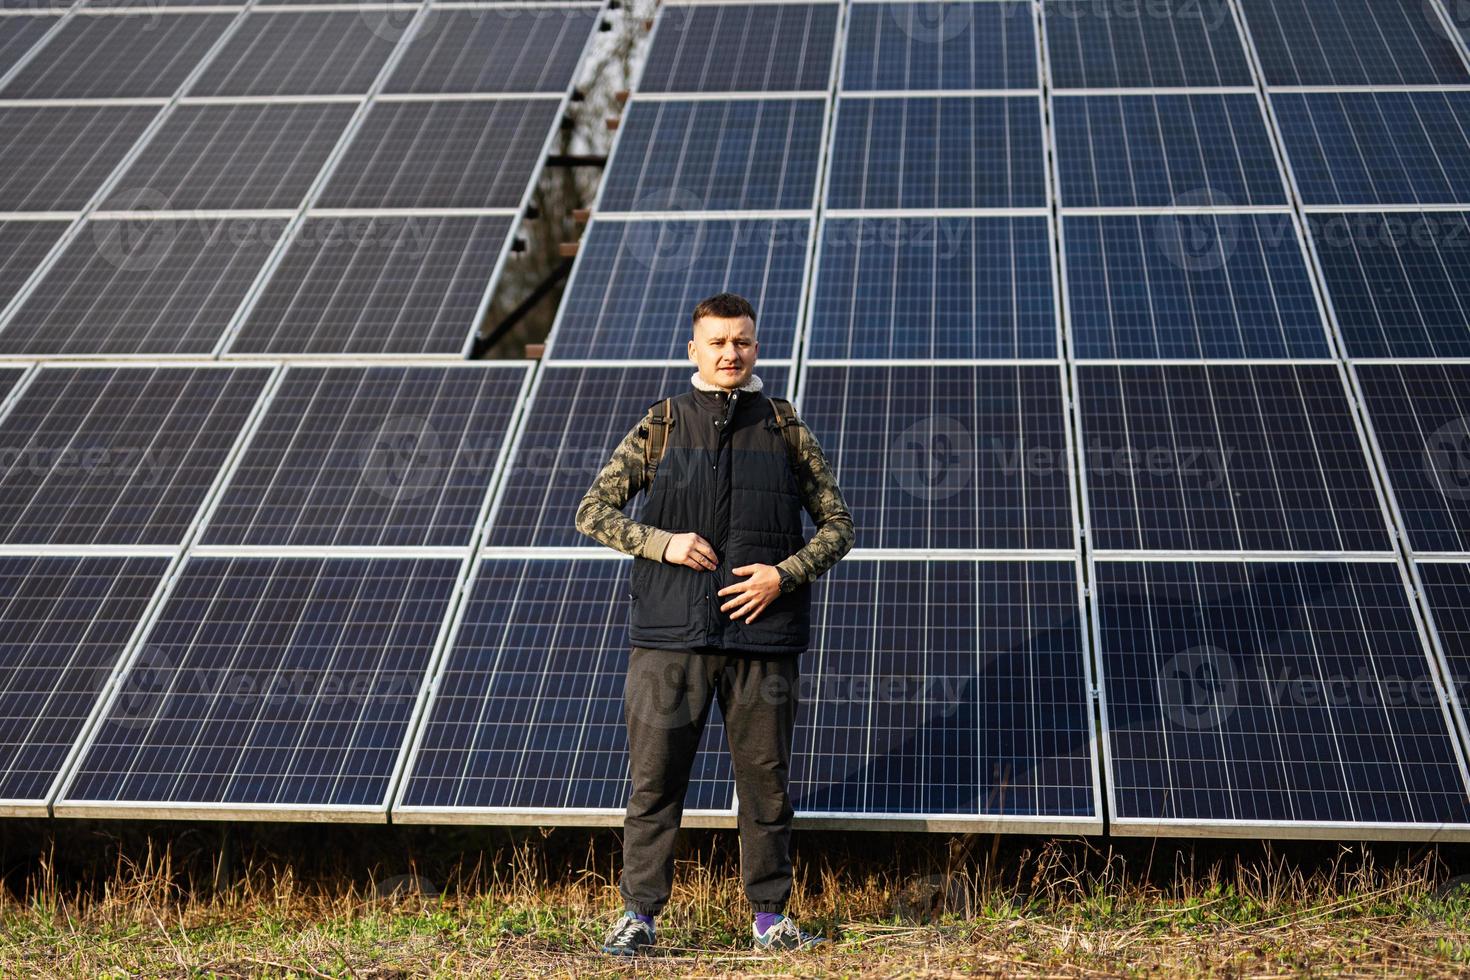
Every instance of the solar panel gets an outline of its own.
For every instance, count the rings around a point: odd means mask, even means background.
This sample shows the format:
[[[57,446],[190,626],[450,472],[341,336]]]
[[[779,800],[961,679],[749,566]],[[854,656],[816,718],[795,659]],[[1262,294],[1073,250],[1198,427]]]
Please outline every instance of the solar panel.
[[[1037,48],[1031,3],[1006,1],[990,3],[958,2],[854,3],[850,5],[842,83],[843,90],[1035,89],[1039,86]]]
[[[170,562],[162,557],[0,555],[0,619],[5,637],[0,643],[0,812],[26,812],[42,816],[67,756],[83,728]]]
[[[1044,10],[1051,83],[1058,88],[1118,88],[1252,86],[1255,82],[1227,0],[1152,0],[1145,4],[1120,4],[1112,0],[1045,0]]]
[[[1470,800],[1465,771],[1397,562],[1133,562],[1107,561],[1094,564],[1112,826],[1120,834],[1231,828],[1228,832],[1291,836],[1376,832],[1396,837],[1462,835],[1470,826]]]
[[[1074,549],[1075,521],[1071,496],[1072,474],[1060,372],[1056,366],[907,365],[899,366],[809,366],[800,393],[801,415],[818,439],[852,510],[858,548],[969,549]]]
[[[385,92],[442,93],[489,92],[564,92],[572,81],[588,39],[602,17],[600,7],[501,7],[432,9],[407,41],[401,60],[385,84]]]
[[[320,103],[184,104],[177,106],[117,184],[120,193],[145,187],[162,194],[157,210],[297,208],[354,114],[354,104]]]
[[[141,220],[97,219],[87,221],[0,332],[0,355],[207,354],[212,351],[287,223],[283,220],[239,216]],[[147,205],[154,198],[147,193],[123,196],[117,203]]]
[[[1447,668],[1449,686],[1455,693],[1462,712],[1467,704],[1467,683],[1470,679],[1470,564],[1463,562],[1414,562],[1432,622],[1432,627]]]
[[[1057,96],[1052,101],[1060,200],[1064,207],[1217,206],[1287,205],[1288,201],[1280,169],[1255,94],[1201,94]]]
[[[1470,364],[1359,364],[1354,367],[1363,395],[1364,404],[1411,547],[1420,552],[1470,552],[1470,438]]]
[[[1470,82],[1464,63],[1437,16],[1434,4],[1416,0],[1337,0],[1329,4],[1300,0],[1242,0],[1241,8],[1256,46],[1267,85],[1450,84]]]
[[[1085,365],[1077,368],[1077,394],[1093,546],[1107,550],[1264,551],[1390,551],[1392,544],[1369,464],[1337,366],[1325,364],[1223,365]]]
[[[231,353],[264,354],[362,354],[369,355],[456,354],[463,350],[481,318],[487,288],[513,225],[509,216],[384,216],[308,217],[293,238],[229,347]]]
[[[336,11],[284,11],[252,10],[189,90],[190,96],[326,95],[366,92],[382,68],[417,7],[394,6]]]
[[[684,359],[689,332],[689,313],[698,301],[716,291],[734,291],[749,299],[758,312],[759,355],[767,360],[792,357],[812,228],[808,219],[660,220],[613,221],[593,219],[579,242],[576,266],[558,310],[558,320],[547,346],[548,359],[595,359],[621,362],[632,359]]]
[[[622,367],[543,367],[538,375],[498,499],[490,514],[487,544],[500,547],[597,547],[573,527],[579,501],[617,445],[655,400],[689,391],[692,365]],[[768,395],[786,396],[789,369],[774,365],[758,364],[755,371]],[[635,519],[644,499],[642,494],[630,503],[628,511]]]
[[[1290,213],[1178,212],[1148,215],[1067,215],[1062,218],[1070,329],[1077,358],[1331,358],[1323,317]]]
[[[174,93],[235,18],[235,12],[221,13],[161,13],[145,16],[131,15],[75,16],[60,26],[41,54],[22,66],[0,91],[0,98],[86,98],[167,97]]]
[[[1274,93],[1270,96],[1294,177],[1304,205],[1349,205],[1470,203],[1470,90],[1413,91]]]
[[[40,39],[56,26],[58,19],[53,15],[6,17],[0,27],[0,77],[10,71],[22,57],[26,56]],[[17,6],[33,7],[29,2],[23,4],[18,0],[9,0],[9,2],[0,2],[0,9],[13,9]]]
[[[812,358],[1057,358],[1058,330],[1050,228],[1045,217],[894,217],[828,218],[823,225],[806,352]]]
[[[321,208],[519,207],[560,107],[559,100],[539,98],[490,100],[375,101],[313,206]]]
[[[1336,319],[1349,357],[1470,357],[1470,216],[1462,212],[1422,211],[1414,212],[1311,212],[1306,217]]]
[[[268,368],[63,367],[45,366],[0,421],[0,445],[12,447],[0,462],[0,542],[12,545],[99,545],[169,546],[181,543],[244,427],[271,374]]]
[[[813,206],[825,108],[821,98],[631,102],[620,124],[621,131],[599,193],[598,208],[603,211],[723,210],[810,210]]]
[[[156,106],[124,105],[107,106],[89,105],[81,106],[13,106],[0,108],[0,208],[6,211],[73,211],[82,209],[100,187],[159,110]]]
[[[840,3],[784,4],[756,4],[672,5],[662,8],[638,88],[645,92],[707,92],[828,90]],[[720,44],[724,56],[718,59],[709,58],[710,46]]]
[[[817,582],[813,597],[813,644],[803,656],[790,792],[797,816],[927,816],[943,818],[1042,821],[1056,827],[1099,826],[1088,679],[1074,562],[880,561],[848,559]]]
[[[506,433],[528,371],[523,364],[470,366],[289,367],[199,539],[204,545],[467,547],[504,450]]]
[[[38,221],[24,220],[0,220],[0,309],[14,298],[30,275],[41,265],[45,257],[70,226],[67,220]]]
[[[477,809],[540,813],[535,822],[552,822],[550,810],[575,820],[571,810],[621,816],[630,793],[623,686],[627,671],[626,592],[629,561],[601,559],[571,560],[541,559],[483,560],[467,597],[394,812],[395,822],[433,819],[424,811],[449,810],[461,821]],[[701,747],[693,763],[684,812],[729,812],[733,806],[733,786],[720,709],[712,706]]]
[[[846,97],[837,99],[835,131],[832,144],[827,204],[829,208],[894,208],[1045,207],[1048,201],[1044,164],[1042,118],[1039,98],[1027,96]]]
[[[460,559],[369,559],[314,557],[193,557],[184,567],[135,657],[130,661],[56,806],[57,815],[169,813],[248,814],[257,819],[332,813],[337,819],[383,819],[391,782],[458,577]]]

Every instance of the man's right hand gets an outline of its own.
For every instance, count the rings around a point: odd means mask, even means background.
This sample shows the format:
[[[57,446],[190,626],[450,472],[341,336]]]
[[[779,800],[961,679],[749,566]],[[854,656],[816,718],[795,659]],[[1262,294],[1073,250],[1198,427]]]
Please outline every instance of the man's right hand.
[[[682,565],[698,570],[714,570],[718,565],[718,558],[712,546],[697,533],[688,532],[673,535],[666,546],[663,557],[665,562]]]

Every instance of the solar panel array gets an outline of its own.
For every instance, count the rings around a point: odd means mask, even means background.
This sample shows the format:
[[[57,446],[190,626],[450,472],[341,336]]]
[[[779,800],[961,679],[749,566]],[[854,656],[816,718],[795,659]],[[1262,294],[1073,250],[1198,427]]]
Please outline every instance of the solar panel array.
[[[0,125],[9,178],[0,178],[0,356],[0,431],[8,435],[0,597],[14,679],[1,687],[0,808],[13,812],[517,823],[617,823],[628,792],[623,696],[628,561],[573,530],[580,494],[650,401],[684,389],[693,370],[681,349],[694,301],[728,288],[756,305],[765,390],[793,398],[836,471],[857,523],[856,550],[815,585],[791,783],[798,823],[810,826],[1470,840],[1467,699],[1470,647],[1470,49],[1442,0],[1159,0],[733,0],[662,4],[540,366],[452,363],[483,305],[601,5],[462,4],[281,10],[258,0],[233,12],[168,10],[163,34],[142,34],[100,5],[0,17]],[[715,714],[693,765],[685,823],[732,827],[740,804]],[[132,54],[105,72],[73,70],[100,43]],[[238,242],[183,210],[230,217]],[[23,358],[103,357],[111,361],[30,366]]]
[[[414,3],[292,6],[230,0],[201,9],[90,2],[0,15],[0,240],[0,498],[0,674],[0,813],[382,820],[484,522],[531,375],[530,365],[465,359],[607,4]]]

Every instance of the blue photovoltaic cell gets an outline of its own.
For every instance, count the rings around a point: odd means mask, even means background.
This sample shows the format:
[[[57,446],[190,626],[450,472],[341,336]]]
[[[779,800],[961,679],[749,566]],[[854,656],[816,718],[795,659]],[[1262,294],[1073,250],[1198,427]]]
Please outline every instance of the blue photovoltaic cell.
[[[375,355],[460,354],[482,319],[487,289],[517,217],[505,215],[432,215],[398,214],[306,217],[229,345],[230,353],[263,354],[371,354]]]
[[[1423,592],[1448,670],[1450,680],[1462,711],[1470,704],[1470,657],[1470,564],[1463,562],[1415,562],[1423,587]]]
[[[719,291],[733,291],[747,298],[756,310],[760,358],[781,359],[792,357],[811,227],[807,219],[663,220],[610,221],[593,219],[579,243],[574,275],[560,304],[559,321],[547,352],[548,359],[596,359],[622,362],[631,359],[685,359],[691,326],[689,313],[700,300]]]
[[[0,738],[0,800],[44,801],[123,651],[170,562],[167,558],[122,557],[26,556],[0,556]]]
[[[850,5],[842,83],[843,90],[908,90],[1037,88],[1039,84],[1034,18],[1030,2],[944,2],[858,3]]]
[[[436,641],[447,616],[461,564],[460,559],[248,558],[190,558],[91,738],[63,801],[226,805],[296,809],[338,806],[382,809]]]
[[[1075,355],[1079,358],[1325,358],[1333,356],[1297,231],[1289,213],[1234,213],[1172,212],[1152,215],[1066,215],[1062,218],[1069,314]]]
[[[0,355],[18,356],[211,354],[288,223],[285,219],[240,216],[225,218],[88,219],[0,331]],[[124,192],[117,207],[147,206],[147,198]]]
[[[1039,98],[1030,96],[848,97],[838,99],[827,204],[828,208],[900,208],[1045,207],[1048,202]]]
[[[633,101],[626,115],[601,189],[600,211],[805,210],[813,209],[825,109],[823,98],[673,101]]]
[[[0,209],[7,211],[63,211],[83,209],[160,111],[157,105],[113,104],[109,105],[16,105],[0,108]],[[0,18],[0,29],[16,23],[17,18]]]
[[[1070,549],[1075,547],[1069,445],[1059,370],[1050,366],[912,366],[808,367],[800,396],[801,416],[818,439],[852,511],[857,547],[936,549]]]
[[[574,78],[587,41],[604,14],[597,6],[582,5],[532,10],[510,7],[433,8],[405,42],[405,50],[384,87],[384,92],[445,93],[537,91],[563,93]]]
[[[15,545],[177,545],[183,540],[271,377],[269,367],[48,367],[41,369],[0,422],[0,445],[7,448],[0,462],[0,543]]]
[[[1418,91],[1273,93],[1270,97],[1280,125],[1283,142],[1303,203],[1310,205],[1437,204],[1470,203],[1470,90]]]
[[[1333,85],[1452,84],[1470,82],[1470,77],[1431,0],[1335,0],[1327,4],[1317,0],[1241,0],[1241,7],[1261,62],[1267,85]]]
[[[1330,822],[1414,824],[1431,833],[1441,824],[1470,825],[1470,794],[1425,648],[1396,562],[1103,562],[1094,564],[1113,816],[1118,822],[1223,821],[1287,828]]]
[[[1252,86],[1255,82],[1227,0],[1150,0],[1146,3],[1119,3],[1115,0],[1048,0],[1044,3],[1048,53],[1053,86],[1060,88],[1138,88],[1200,86]]]
[[[1418,552],[1470,552],[1470,364],[1361,364],[1355,366],[1368,415],[1411,546]]]
[[[921,217],[832,218],[823,222],[806,354],[814,358],[1051,358],[1059,356],[1052,245],[1048,221],[1043,217]]]
[[[1470,357],[1470,213],[1424,210],[1418,212],[1309,212],[1307,219],[1328,292],[1349,358],[1403,357]]]
[[[839,3],[791,4],[668,5],[663,8],[638,87],[643,92],[825,91],[829,88],[836,27],[841,8]],[[721,51],[720,58],[709,57],[715,47]]]
[[[1288,204],[1284,182],[1255,94],[1099,95],[1059,96],[1053,100],[1060,202],[1063,207],[1227,206]]]
[[[814,585],[812,646],[803,656],[790,788],[795,813],[974,816],[1095,819],[1092,734],[1075,566],[1072,562],[878,561],[847,559]]]
[[[471,366],[289,367],[200,539],[205,545],[467,547],[486,498],[526,372],[519,366],[505,368]]]
[[[1387,551],[1393,548],[1366,455],[1336,365],[1225,365],[1080,366],[1077,389],[1093,545],[1106,550]]]
[[[463,621],[449,651],[398,806],[478,809],[486,807],[623,810],[630,791],[624,699],[629,647],[626,634],[629,562],[620,560],[485,559],[466,600]],[[719,707],[711,707],[701,748],[693,763],[685,810],[729,810],[733,805],[733,783]]]
[[[518,445],[508,463],[501,499],[490,518],[488,545],[534,547],[598,547],[598,543],[576,531],[573,520],[582,497],[619,443],[640,420],[653,402],[691,389],[692,364],[661,367],[589,368],[545,366],[527,408]],[[789,372],[785,367],[758,365],[755,371],[767,394],[786,397]],[[636,518],[644,498],[641,493],[629,503],[628,513]]]

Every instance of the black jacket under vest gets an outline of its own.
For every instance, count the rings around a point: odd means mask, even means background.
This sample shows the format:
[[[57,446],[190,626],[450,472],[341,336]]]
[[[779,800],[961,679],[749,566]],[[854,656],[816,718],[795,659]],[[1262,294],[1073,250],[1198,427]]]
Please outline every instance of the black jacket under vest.
[[[732,596],[718,596],[718,591],[747,577],[734,575],[731,569],[754,563],[775,565],[804,546],[801,496],[770,401],[760,391],[709,391],[694,389],[672,399],[665,451],[647,495],[639,521],[676,533],[695,532],[709,542],[720,560],[713,572],[635,556],[631,577],[630,642],[639,647],[683,649],[705,646],[764,653],[801,653],[809,643],[810,591],[807,583],[774,598],[750,625],[719,610]]]

